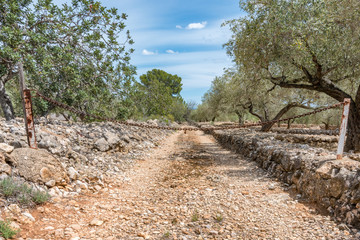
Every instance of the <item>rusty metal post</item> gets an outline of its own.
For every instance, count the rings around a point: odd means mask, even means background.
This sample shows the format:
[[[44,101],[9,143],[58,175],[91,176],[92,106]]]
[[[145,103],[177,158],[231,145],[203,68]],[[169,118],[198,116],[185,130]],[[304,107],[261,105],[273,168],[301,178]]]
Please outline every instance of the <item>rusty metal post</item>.
[[[37,149],[37,144],[35,132],[35,127],[34,123],[32,107],[31,92],[28,88],[23,91],[24,95],[25,110],[25,114],[26,122],[25,120],[26,126],[27,138],[30,149],[31,148]]]
[[[351,101],[349,98],[345,98],[344,101],[343,111],[341,120],[340,131],[339,139],[338,143],[337,154],[336,160],[340,160],[342,159],[343,151],[345,143],[346,135],[347,131],[347,127],[349,112],[350,105]]]
[[[36,140],[34,123],[33,118],[32,103],[31,98],[31,94],[30,90],[26,89],[24,72],[23,69],[23,65],[21,61],[20,61],[18,65],[19,77],[20,93],[22,100],[23,106],[24,120],[26,133],[29,147],[32,148],[37,149],[37,144]]]

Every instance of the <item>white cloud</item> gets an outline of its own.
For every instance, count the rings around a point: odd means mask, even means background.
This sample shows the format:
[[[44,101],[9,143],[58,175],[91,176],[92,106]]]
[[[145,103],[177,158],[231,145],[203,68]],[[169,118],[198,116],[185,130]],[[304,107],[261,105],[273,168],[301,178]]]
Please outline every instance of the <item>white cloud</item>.
[[[178,25],[176,25],[177,30],[178,29],[182,29],[182,26]]]
[[[173,46],[179,45],[186,46],[192,46],[196,45],[209,46],[209,45],[216,46],[221,46],[229,40],[231,36],[231,33],[229,29],[225,27],[220,27],[222,21],[211,23],[213,24],[208,23],[206,28],[199,31],[178,31],[177,29],[167,30],[155,30],[133,31],[132,34],[135,41],[135,45],[133,47],[136,49],[153,48],[151,49],[162,48],[170,45]]]
[[[153,55],[156,53],[154,52],[149,51],[145,49],[144,49],[142,52],[143,55]]]
[[[201,23],[191,23],[185,28],[190,29],[200,29],[204,28],[207,24],[207,22],[205,21]]]
[[[165,51],[167,52],[166,53],[172,54],[179,53],[174,51],[170,49]]]
[[[161,69],[172,74],[176,74],[182,78],[183,82],[183,88],[209,88],[215,76],[221,76],[223,73],[223,69],[227,67],[231,67],[233,64],[230,59],[223,50],[215,50],[213,51],[204,51],[180,53],[175,55],[171,54],[158,54],[153,57],[150,62],[145,58],[139,58],[135,57],[133,60],[138,68],[137,71],[138,76],[139,76],[154,68]]]

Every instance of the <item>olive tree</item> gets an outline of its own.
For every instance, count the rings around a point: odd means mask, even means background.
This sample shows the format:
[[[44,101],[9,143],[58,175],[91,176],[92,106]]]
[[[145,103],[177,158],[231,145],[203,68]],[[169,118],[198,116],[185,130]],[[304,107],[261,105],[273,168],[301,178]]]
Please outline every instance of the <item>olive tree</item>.
[[[360,29],[360,2],[356,0],[299,0],[295,1],[279,0],[240,0],[240,6],[248,15],[226,22],[234,34],[225,46],[229,55],[233,57],[237,65],[242,67],[248,76],[254,76],[257,81],[266,80],[277,86],[288,89],[304,89],[312,91],[322,92],[338,101],[343,101],[345,97],[351,99],[348,133],[346,144],[346,149],[360,151],[360,41],[359,37]]]

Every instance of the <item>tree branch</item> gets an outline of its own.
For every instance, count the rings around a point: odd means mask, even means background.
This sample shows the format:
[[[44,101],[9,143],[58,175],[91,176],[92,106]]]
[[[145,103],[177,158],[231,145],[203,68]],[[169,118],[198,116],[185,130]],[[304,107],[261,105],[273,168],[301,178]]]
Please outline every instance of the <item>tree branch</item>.
[[[253,111],[253,105],[250,99],[249,98],[250,105],[248,107],[249,113],[252,114],[252,115],[257,117],[262,122],[264,122],[264,118],[260,115]]]
[[[269,93],[275,89],[277,85],[275,83],[274,85],[271,89],[267,90],[267,93]]]
[[[278,83],[279,86],[285,88],[298,88],[310,90],[316,90],[316,89],[313,85],[305,84],[297,84],[282,82]]]
[[[322,66],[319,62],[316,55],[315,54],[310,47],[307,40],[305,39],[302,40],[306,43],[305,44],[306,48],[312,57],[312,60],[316,67],[316,76],[318,81],[321,81],[323,75],[322,70]]]
[[[305,77],[302,77],[293,79],[287,82],[286,81],[286,76],[277,77],[273,77],[269,69],[266,69],[268,72],[270,76],[269,80],[275,85],[273,88],[268,91],[269,92],[275,88],[275,86],[280,86],[279,84],[281,83],[296,84],[296,83],[305,81],[309,78]]]
[[[313,77],[307,69],[303,66],[297,63],[296,63],[294,59],[293,58],[291,63],[303,72],[309,81],[313,83],[314,81]]]
[[[328,69],[324,71],[322,75],[323,77],[330,73],[332,71],[336,69],[337,68],[339,67],[337,66],[329,68]]]
[[[334,81],[329,79],[327,80],[334,82],[339,82],[347,79],[352,77],[354,75],[352,74],[348,74],[350,75],[346,75],[341,78],[334,80]]]

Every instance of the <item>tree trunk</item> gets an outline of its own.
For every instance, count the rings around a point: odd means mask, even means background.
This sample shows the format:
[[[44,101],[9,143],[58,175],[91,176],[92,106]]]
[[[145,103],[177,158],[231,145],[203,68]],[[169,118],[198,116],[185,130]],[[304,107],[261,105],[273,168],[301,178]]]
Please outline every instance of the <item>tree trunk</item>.
[[[211,121],[214,122],[215,122],[216,116],[214,116]]]
[[[238,122],[241,126],[244,122],[243,117],[243,114],[240,113],[240,111],[236,110],[235,112],[238,117]]]
[[[330,84],[324,86],[317,90],[325,93],[338,101],[344,101],[345,98],[350,98],[351,100],[348,123],[348,128],[346,141],[344,150],[346,151],[353,150],[360,153],[360,86],[358,87],[355,102],[351,96],[335,86]]]
[[[13,106],[10,98],[6,92],[6,90],[3,82],[1,80],[0,83],[0,104],[4,114],[5,119],[8,121],[15,118],[15,115]]]
[[[348,124],[348,133],[345,145],[345,151],[353,150],[360,153],[360,86],[358,86],[356,97],[354,102],[351,96],[336,86],[330,81],[325,79],[321,79],[320,84],[313,85],[301,84],[291,84],[283,82],[279,83],[278,85],[285,88],[300,88],[324,93],[338,101],[344,101],[345,98],[350,98],[351,101]]]
[[[360,117],[359,106],[356,106],[360,104],[360,103],[357,103],[357,104],[353,101],[351,101],[349,116],[348,123],[348,128],[346,141],[345,146],[345,151],[353,150],[356,152],[360,152]]]
[[[296,104],[289,104],[287,105],[278,112],[278,114],[271,120],[278,120],[286,113],[291,109],[295,107],[301,107],[300,105]],[[263,125],[261,129],[261,131],[266,132],[268,132],[272,127],[275,123],[268,123],[264,125]]]
[[[288,120],[287,125],[287,129],[290,129],[291,128],[291,124],[295,121],[293,120]]]

